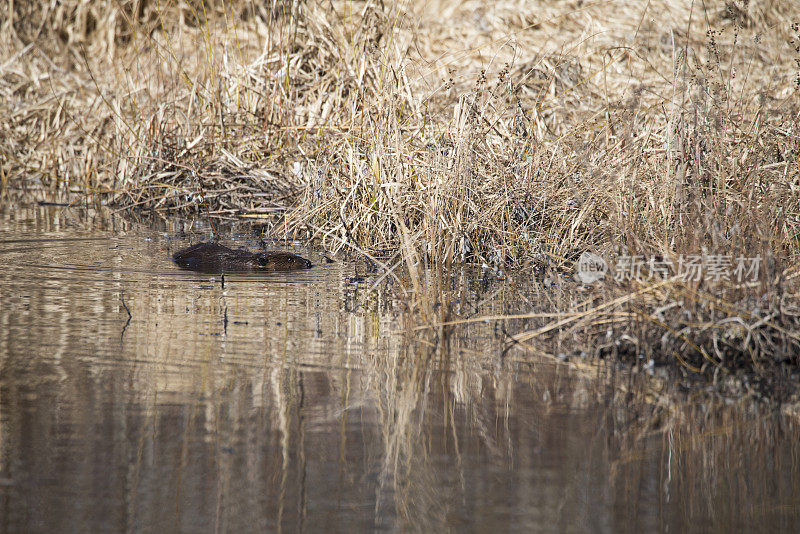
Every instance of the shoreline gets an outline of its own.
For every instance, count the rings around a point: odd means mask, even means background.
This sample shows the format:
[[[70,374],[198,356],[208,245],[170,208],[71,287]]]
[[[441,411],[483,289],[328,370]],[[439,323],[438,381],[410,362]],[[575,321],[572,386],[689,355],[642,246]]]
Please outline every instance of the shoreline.
[[[636,368],[668,366],[684,377],[701,376],[707,384],[742,373],[742,393],[798,399],[791,386],[800,375],[800,165],[800,54],[791,43],[800,41],[799,6],[696,11],[661,1],[621,5],[496,4],[491,10],[455,2],[443,2],[444,19],[425,3],[367,5],[353,12],[342,2],[310,2],[273,12],[247,2],[209,3],[204,12],[142,3],[138,13],[110,1],[49,11],[36,2],[17,2],[0,29],[0,125],[0,203],[14,208],[34,189],[37,201],[106,206],[121,213],[157,213],[170,217],[207,217],[209,221],[247,220],[269,235],[303,239],[335,254],[358,250],[377,256],[386,252],[403,277],[420,325],[447,323],[459,297],[444,290],[449,276],[466,264],[506,277],[528,307],[512,311],[543,316],[506,320],[509,335],[553,356],[607,358]],[[631,279],[587,289],[573,279],[576,264],[586,252],[602,258],[759,257],[762,263],[755,287],[728,280],[685,280],[659,284]],[[527,272],[535,289],[515,285]]]

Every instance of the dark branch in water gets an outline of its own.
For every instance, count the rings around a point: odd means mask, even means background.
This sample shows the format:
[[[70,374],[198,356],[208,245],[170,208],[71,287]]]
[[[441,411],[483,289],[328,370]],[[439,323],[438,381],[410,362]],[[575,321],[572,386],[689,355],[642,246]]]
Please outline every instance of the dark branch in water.
[[[123,345],[124,335],[126,330],[130,323],[132,319],[132,315],[128,307],[125,302],[124,297],[124,289],[121,289],[120,296],[122,305],[124,309],[128,315],[128,319],[122,329],[120,339],[120,345]]]
[[[128,322],[130,322],[132,315],[124,300],[124,290],[125,289],[121,290],[121,301],[124,309],[127,313],[128,315]]]

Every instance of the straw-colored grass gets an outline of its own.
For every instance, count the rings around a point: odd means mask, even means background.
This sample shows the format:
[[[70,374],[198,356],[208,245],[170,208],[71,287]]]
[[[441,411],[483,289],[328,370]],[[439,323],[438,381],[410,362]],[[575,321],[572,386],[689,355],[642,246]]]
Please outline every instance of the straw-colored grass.
[[[664,258],[706,254],[763,259],[756,285],[724,281],[615,282],[560,302],[544,300],[540,316],[523,318],[514,341],[552,352],[568,340],[577,350],[647,360],[652,356],[672,360],[691,370],[758,368],[765,361],[797,366],[800,341],[797,304],[800,251],[800,98],[800,4],[793,1],[672,2],[665,0],[630,2],[316,2],[94,2],[71,0],[54,4],[6,0],[0,4],[0,193],[9,203],[21,197],[106,204],[116,209],[258,221],[275,234],[311,239],[334,252],[355,249],[401,264],[417,307],[431,324],[459,318],[440,305],[447,297],[442,272],[432,285],[429,273],[473,262],[508,273],[513,284],[535,275],[540,280],[568,285],[573,263],[587,249],[611,260],[619,254]]]

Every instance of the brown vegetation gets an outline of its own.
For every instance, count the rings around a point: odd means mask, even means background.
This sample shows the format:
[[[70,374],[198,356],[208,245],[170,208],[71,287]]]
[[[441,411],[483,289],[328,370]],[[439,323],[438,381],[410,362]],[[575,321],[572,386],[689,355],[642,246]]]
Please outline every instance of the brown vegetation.
[[[11,203],[21,194],[60,201],[87,200],[116,208],[258,220],[274,233],[312,239],[330,249],[354,248],[404,266],[418,308],[429,323],[464,320],[447,303],[446,272],[457,263],[478,263],[506,273],[516,285],[529,276],[546,283],[536,301],[522,299],[523,318],[501,319],[510,330],[526,331],[512,340],[538,350],[623,357],[635,362],[669,361],[713,377],[745,369],[757,375],[767,368],[793,380],[799,363],[800,157],[800,6],[795,2],[517,2],[240,2],[93,2],[70,0],[56,4],[19,1],[0,2],[0,195]],[[673,260],[694,255],[761,258],[761,271],[751,284],[730,280],[636,279],[584,289],[570,279],[573,264],[585,250],[613,261],[622,255]],[[547,295],[554,286],[565,292],[560,300]]]

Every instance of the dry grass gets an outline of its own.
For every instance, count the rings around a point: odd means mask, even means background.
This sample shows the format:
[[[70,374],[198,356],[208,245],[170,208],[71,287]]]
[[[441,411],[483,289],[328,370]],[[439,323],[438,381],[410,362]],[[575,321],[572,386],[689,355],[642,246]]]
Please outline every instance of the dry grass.
[[[565,290],[562,300],[546,296],[524,308],[540,315],[519,320],[517,342],[553,353],[569,342],[578,351],[642,360],[663,359],[714,375],[776,363],[797,369],[800,338],[798,298],[800,206],[800,98],[800,6],[795,2],[495,2],[228,2],[90,2],[74,0],[55,4],[5,1],[0,6],[0,195],[11,203],[23,195],[60,201],[87,200],[117,208],[257,220],[275,234],[312,239],[334,251],[355,248],[403,266],[416,307],[430,324],[461,318],[448,306],[447,271],[469,261],[507,272],[517,284],[532,274]],[[763,258],[757,285],[724,282],[612,283],[580,294],[567,278],[578,256],[587,249],[611,260],[621,252],[665,259],[700,253]]]

